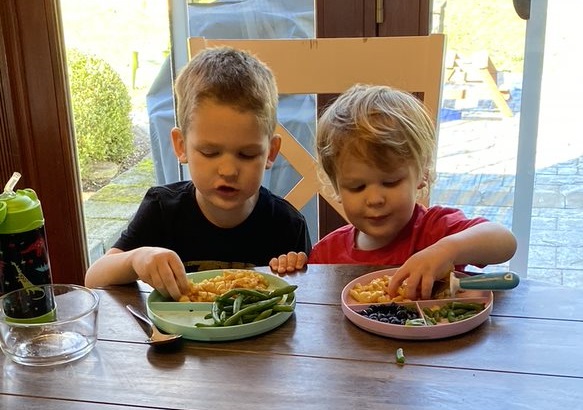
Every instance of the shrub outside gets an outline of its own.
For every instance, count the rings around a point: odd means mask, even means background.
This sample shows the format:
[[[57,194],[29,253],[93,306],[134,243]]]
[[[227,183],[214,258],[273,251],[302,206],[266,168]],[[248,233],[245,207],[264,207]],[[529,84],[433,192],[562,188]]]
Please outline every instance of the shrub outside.
[[[67,53],[67,57],[75,131],[80,169],[82,179],[87,179],[89,168],[92,164],[100,162],[113,162],[118,164],[133,151],[133,136],[131,114],[132,107],[130,94],[118,73],[103,59],[83,53],[75,49],[69,49]]]

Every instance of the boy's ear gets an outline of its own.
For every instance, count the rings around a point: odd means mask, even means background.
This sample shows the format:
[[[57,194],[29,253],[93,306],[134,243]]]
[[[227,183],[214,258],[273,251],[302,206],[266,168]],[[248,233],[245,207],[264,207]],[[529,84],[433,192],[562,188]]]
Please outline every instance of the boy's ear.
[[[174,127],[171,131],[172,142],[174,151],[176,156],[181,164],[187,164],[186,147],[186,143],[184,137],[180,128]]]
[[[266,164],[265,169],[271,169],[276,159],[281,147],[281,139],[280,135],[276,134],[271,138],[270,142],[270,146],[267,160]]]

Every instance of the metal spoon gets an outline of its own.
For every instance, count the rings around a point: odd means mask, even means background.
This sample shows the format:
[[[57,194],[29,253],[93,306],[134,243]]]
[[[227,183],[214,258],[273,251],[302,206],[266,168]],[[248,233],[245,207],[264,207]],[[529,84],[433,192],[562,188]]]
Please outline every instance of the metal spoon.
[[[152,321],[142,312],[136,308],[130,305],[126,305],[126,307],[135,317],[143,322],[149,326],[150,330],[149,337],[146,342],[152,345],[157,345],[164,344],[180,339],[183,335],[175,334],[167,334],[161,333]]]

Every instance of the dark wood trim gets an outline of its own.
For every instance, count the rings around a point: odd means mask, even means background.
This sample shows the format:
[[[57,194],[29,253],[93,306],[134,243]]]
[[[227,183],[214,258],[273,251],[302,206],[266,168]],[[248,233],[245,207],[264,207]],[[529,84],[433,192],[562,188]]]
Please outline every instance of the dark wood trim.
[[[383,0],[385,13],[384,14],[384,22],[378,25],[378,36],[409,36],[428,35],[430,31],[431,11],[431,0]]]
[[[320,38],[333,37],[376,37],[375,8],[376,0],[316,0],[316,37]],[[337,34],[342,32],[342,36]]]
[[[43,209],[53,277],[53,282],[82,284],[88,261],[82,210],[81,190],[69,103],[64,41],[60,25],[61,18],[58,0],[1,0],[0,5],[0,112],[3,116],[0,120],[0,180],[4,183],[14,171],[19,171],[23,176],[17,188],[29,187],[36,191],[41,201]]]
[[[376,0],[316,0],[316,32],[318,38],[347,37],[376,37],[428,35],[430,31],[431,13],[431,0],[383,0],[384,18],[382,23],[376,24]],[[322,198],[318,197],[318,224],[319,239],[347,222]],[[331,100],[335,96],[321,95],[318,99],[318,110],[321,111]]]

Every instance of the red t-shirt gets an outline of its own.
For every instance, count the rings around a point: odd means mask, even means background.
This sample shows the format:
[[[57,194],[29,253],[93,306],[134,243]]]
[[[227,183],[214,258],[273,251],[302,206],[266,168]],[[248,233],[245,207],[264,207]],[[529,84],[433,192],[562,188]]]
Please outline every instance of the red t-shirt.
[[[464,230],[472,226],[488,221],[486,218],[480,217],[469,220],[461,210],[447,207],[435,206],[429,208],[416,204],[411,220],[399,234],[393,242],[381,248],[373,250],[360,250],[355,248],[356,228],[350,224],[337,229],[315,244],[310,254],[308,264],[357,264],[380,265],[401,265],[412,255],[419,251],[428,247],[444,237]]]

